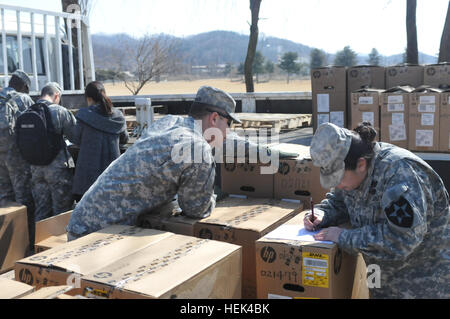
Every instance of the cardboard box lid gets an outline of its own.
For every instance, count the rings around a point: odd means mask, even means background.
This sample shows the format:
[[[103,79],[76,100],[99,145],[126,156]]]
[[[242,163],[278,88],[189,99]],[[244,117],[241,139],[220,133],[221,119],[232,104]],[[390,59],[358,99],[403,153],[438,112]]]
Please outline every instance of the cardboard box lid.
[[[61,234],[63,235],[56,236],[52,236],[42,241],[35,244],[35,246],[47,248],[51,248],[67,243],[67,234]]]
[[[76,240],[21,260],[16,263],[29,264],[78,273],[83,275],[91,272],[103,267],[109,263],[114,261],[170,236],[170,233],[149,229],[145,229],[129,226],[123,226],[115,225]]]
[[[354,93],[382,93],[386,90],[381,89],[369,88],[361,88],[363,89],[359,89],[353,92]]]
[[[246,199],[238,198],[228,198],[218,203],[211,216],[200,221],[197,225],[202,224],[211,224],[258,232],[262,232],[280,220],[299,208],[300,204],[272,199],[264,199],[250,198]]]
[[[257,241],[259,242],[264,242],[281,243],[292,244],[302,246],[306,246],[318,248],[332,249],[337,246],[335,243],[331,244],[320,242],[295,241],[293,240],[285,239],[287,240],[279,239],[271,239],[264,237],[263,237]],[[305,216],[308,211],[303,211],[305,212],[300,213],[282,225],[280,227],[284,225],[295,225],[302,226],[304,225],[303,220]]]
[[[23,283],[12,280],[0,278],[0,299],[15,299],[20,298],[34,291],[34,287],[27,285]]]
[[[25,209],[27,207],[20,204],[12,202],[10,202],[6,204],[5,203],[4,207],[0,207],[0,216],[4,216],[9,214],[14,213],[20,210]]]
[[[270,147],[273,150],[277,150],[281,152],[291,153],[295,153],[299,155],[294,159],[300,159],[311,160],[310,151],[310,146],[299,145],[297,144],[284,143],[281,143],[277,144],[271,144]],[[283,160],[285,159],[281,159],[279,160]]]
[[[243,249],[239,246],[222,242],[200,239],[187,236],[173,234],[160,241],[155,245],[150,245],[111,264],[83,278],[83,281],[95,282],[130,291],[157,298],[208,268],[236,251]],[[213,289],[216,277],[206,277],[201,283],[200,288],[204,291]]]
[[[68,224],[71,217],[72,211],[70,211],[47,219],[46,219],[36,223],[35,239],[35,243],[38,243],[50,237],[54,236],[58,236],[66,233],[66,229],[65,229]]]
[[[384,91],[383,93],[387,94],[388,93],[399,93],[401,94],[406,93],[410,93],[414,91],[415,89],[415,88],[408,86],[395,86],[397,87],[390,88]]]
[[[423,85],[413,90],[413,93],[442,93],[443,91],[442,89],[431,87],[432,86]]]
[[[41,289],[22,298],[20,299],[55,299],[59,296],[66,293],[74,288],[71,286],[55,286],[53,287],[46,287]]]

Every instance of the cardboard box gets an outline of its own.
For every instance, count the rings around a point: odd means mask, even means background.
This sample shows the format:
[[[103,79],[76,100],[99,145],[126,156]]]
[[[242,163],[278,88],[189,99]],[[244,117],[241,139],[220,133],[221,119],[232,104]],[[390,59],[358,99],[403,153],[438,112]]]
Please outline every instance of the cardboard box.
[[[366,122],[370,122],[375,129],[378,133],[378,142],[380,139],[380,121],[381,99],[381,94],[384,90],[370,89],[362,89],[351,94],[351,106],[352,110],[351,129],[358,127],[361,123]]]
[[[247,299],[252,299],[256,298],[256,280],[255,257],[254,253],[255,245],[255,241],[296,215],[304,208],[301,204],[270,199],[253,199],[227,198],[219,203],[209,218],[204,219],[198,222],[194,226],[194,233],[196,237],[227,242],[233,244],[239,245],[243,247],[242,291],[242,298]]]
[[[280,144],[271,148],[276,149],[286,152],[292,152],[300,155],[295,159],[280,159],[280,167],[278,172],[274,178],[274,194],[276,199],[287,199],[300,200],[303,204],[304,208],[310,208],[310,198],[312,197],[315,203],[318,203],[326,197],[327,190],[323,188],[320,183],[320,168],[313,165],[310,154],[310,147],[293,144]]]
[[[221,164],[221,188],[224,193],[240,195],[257,198],[273,198],[273,182],[274,174],[262,174],[261,168],[271,166],[269,165],[242,163],[229,163]]]
[[[351,94],[359,90],[369,88],[386,90],[385,68],[378,66],[362,65],[353,67],[347,69],[347,95],[348,99],[346,107],[348,111],[347,114],[347,120],[348,124],[351,124],[352,115],[351,100]],[[347,128],[351,129],[350,127]]]
[[[12,280],[0,278],[0,300],[3,299],[19,299],[28,294],[32,293],[35,289],[31,286],[27,285],[23,283]]]
[[[27,295],[21,298],[22,299],[59,299],[62,295],[66,295],[60,299],[66,299],[64,297],[74,289],[72,286],[56,286],[54,287],[49,287],[43,288],[37,291]]]
[[[424,85],[424,75],[425,67],[420,65],[406,64],[391,66],[386,68],[386,89],[392,88],[398,86],[409,86],[415,88]]]
[[[6,272],[12,269],[16,261],[25,257],[29,247],[28,220],[26,207],[16,203],[9,203],[0,208],[0,273]]]
[[[81,286],[85,296],[91,297],[115,299],[156,299],[239,299],[241,295],[241,286],[242,248],[235,245],[168,233],[170,236],[123,258],[83,278]]]
[[[20,281],[35,287],[38,289],[51,286],[74,285],[83,276],[102,268],[155,242],[171,235],[169,233],[153,230],[142,229],[137,227],[123,226],[115,225],[73,241],[16,262],[15,269],[15,277],[17,281]]]
[[[409,150],[414,151],[438,151],[439,149],[440,103],[440,97],[441,90],[430,88],[417,88],[410,96],[409,121]]]
[[[36,223],[35,244],[35,252],[39,253],[44,251],[58,246],[62,244],[67,243],[67,233],[65,229],[69,222],[71,217],[72,211],[52,217],[41,221]]]
[[[450,86],[450,63],[442,63],[438,64],[429,65],[425,66],[424,79],[424,85],[428,85],[432,87],[439,88],[443,88]]]
[[[440,135],[439,152],[450,152],[450,90],[447,90],[441,93],[441,98],[440,121]]]
[[[409,106],[410,94],[415,88],[405,86],[403,87],[398,87],[387,90],[381,95],[381,141],[392,144],[407,149],[408,147],[409,119]]]
[[[346,71],[346,67],[325,67],[311,70],[312,91],[313,101],[313,128],[314,133],[320,125],[329,122],[337,125],[341,127],[346,127],[347,121],[347,94]]]
[[[282,239],[272,239],[265,237],[256,242],[257,290],[258,299],[343,299],[352,297],[356,270],[361,271],[366,275],[364,267],[357,268],[357,256],[351,256],[343,251],[335,244],[331,244],[315,242],[305,242]],[[307,212],[302,212],[282,226],[291,225],[299,228],[303,226],[303,218]],[[357,283],[356,287],[362,291],[357,294],[361,295],[364,287]],[[357,278],[363,278],[361,273]]]

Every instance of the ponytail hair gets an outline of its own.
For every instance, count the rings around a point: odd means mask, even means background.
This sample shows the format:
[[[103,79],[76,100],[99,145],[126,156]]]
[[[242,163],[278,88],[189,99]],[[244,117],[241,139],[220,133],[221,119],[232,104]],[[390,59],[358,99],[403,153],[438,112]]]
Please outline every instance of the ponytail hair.
[[[113,111],[113,104],[109,97],[106,94],[105,88],[104,87],[102,83],[97,81],[95,81],[90,83],[86,86],[85,93],[85,97],[87,98],[91,98],[94,102],[98,104],[106,116],[107,115],[112,115]]]
[[[376,143],[375,140],[377,136],[377,133],[370,122],[364,122],[353,130],[352,143],[348,154],[345,160],[345,164],[346,170],[356,170],[357,164],[359,159],[363,158],[367,161],[367,165],[370,165],[375,155],[374,148]]]

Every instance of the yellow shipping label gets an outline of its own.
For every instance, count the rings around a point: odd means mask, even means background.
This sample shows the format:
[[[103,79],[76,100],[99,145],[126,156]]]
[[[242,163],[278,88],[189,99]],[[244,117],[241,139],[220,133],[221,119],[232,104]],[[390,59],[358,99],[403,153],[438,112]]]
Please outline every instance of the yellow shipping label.
[[[329,288],[329,273],[328,269],[329,261],[329,255],[318,254],[309,252],[303,252],[302,256],[303,258],[303,266],[302,273],[303,285],[308,286],[324,288]]]

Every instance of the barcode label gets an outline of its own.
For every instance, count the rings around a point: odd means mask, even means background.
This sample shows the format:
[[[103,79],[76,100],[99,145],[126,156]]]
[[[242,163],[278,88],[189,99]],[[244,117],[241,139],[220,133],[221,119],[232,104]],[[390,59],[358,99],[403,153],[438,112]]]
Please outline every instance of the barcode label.
[[[360,97],[359,100],[359,104],[364,105],[370,105],[374,104],[374,100],[373,97]]]
[[[435,104],[436,102],[436,96],[420,96],[420,103],[423,104]]]
[[[390,104],[403,103],[403,96],[401,95],[395,95],[393,96],[388,96],[388,103]]]
[[[388,104],[388,112],[404,112],[405,109],[404,104]]]
[[[328,263],[326,260],[322,260],[306,258],[304,260],[304,266],[312,267],[327,268],[328,268]]]
[[[419,104],[418,109],[419,113],[420,112],[435,113],[436,111],[436,107],[435,105],[431,105]]]

